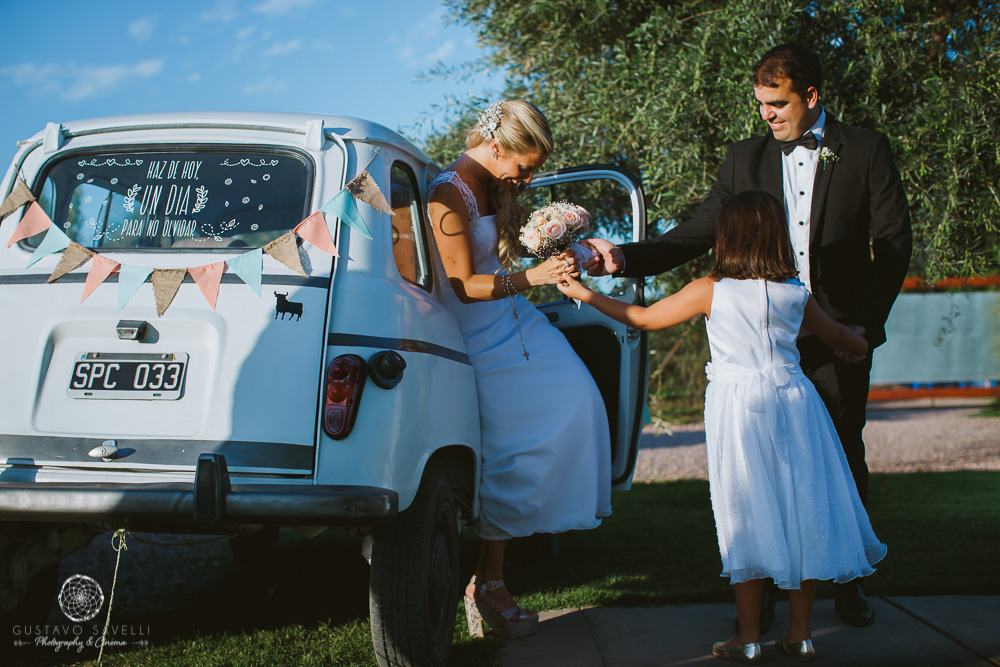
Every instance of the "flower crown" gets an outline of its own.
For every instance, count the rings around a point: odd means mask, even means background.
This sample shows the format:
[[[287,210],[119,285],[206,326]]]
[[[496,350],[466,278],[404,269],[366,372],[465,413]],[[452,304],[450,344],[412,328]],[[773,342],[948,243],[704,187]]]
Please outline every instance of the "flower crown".
[[[503,102],[496,102],[487,107],[480,115],[478,121],[478,130],[482,137],[487,140],[493,139],[496,131],[499,127],[503,115],[501,106]]]

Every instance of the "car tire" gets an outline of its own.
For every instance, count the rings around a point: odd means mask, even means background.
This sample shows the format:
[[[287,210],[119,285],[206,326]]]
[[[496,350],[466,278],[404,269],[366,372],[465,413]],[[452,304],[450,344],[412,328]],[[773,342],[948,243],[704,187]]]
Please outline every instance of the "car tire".
[[[461,589],[459,581],[459,550],[456,506],[448,482],[431,475],[424,480],[411,506],[392,521],[376,530],[372,548],[369,599],[372,640],[380,667],[443,667],[447,662],[454,630],[456,611]]]

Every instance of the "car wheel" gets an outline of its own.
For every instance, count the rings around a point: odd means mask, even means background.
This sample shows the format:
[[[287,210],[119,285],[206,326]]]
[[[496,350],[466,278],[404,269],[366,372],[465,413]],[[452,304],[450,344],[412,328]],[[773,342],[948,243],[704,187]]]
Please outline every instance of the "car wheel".
[[[410,507],[375,532],[371,558],[369,597],[372,638],[379,665],[383,667],[441,667],[446,665],[453,635],[458,598],[460,594],[458,532],[456,508],[450,487],[444,480],[433,476],[425,479]]]

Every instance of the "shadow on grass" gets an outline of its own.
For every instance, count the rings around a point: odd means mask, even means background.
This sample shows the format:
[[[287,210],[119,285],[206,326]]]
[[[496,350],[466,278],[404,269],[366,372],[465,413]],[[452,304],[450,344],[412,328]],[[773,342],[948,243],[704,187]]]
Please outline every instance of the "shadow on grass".
[[[329,531],[311,540],[284,537],[278,547],[250,563],[236,565],[224,544],[177,551],[162,547],[131,546],[122,556],[111,626],[149,628],[149,648],[111,648],[106,652],[104,665],[375,665],[369,634],[367,598],[368,565],[360,555],[360,544],[342,531]],[[542,610],[592,606],[635,606],[732,601],[731,586],[718,575],[721,568],[707,481],[685,480],[666,483],[636,484],[631,491],[614,494],[615,514],[595,530],[560,534],[556,556],[549,538],[513,541],[504,577],[521,605]],[[964,471],[871,476],[869,510],[875,532],[889,547],[888,556],[864,585],[868,596],[953,595],[1000,595],[1000,574],[995,567],[995,545],[1000,543],[1000,473]],[[501,648],[498,640],[469,639],[460,606],[451,665],[492,665]],[[33,656],[23,651],[2,664],[54,664],[96,659],[96,650],[79,654],[42,650]],[[466,533],[461,541],[463,582],[470,576],[476,553],[476,538]],[[110,589],[110,572],[100,575],[106,596]],[[819,597],[830,597],[830,585],[820,585]]]

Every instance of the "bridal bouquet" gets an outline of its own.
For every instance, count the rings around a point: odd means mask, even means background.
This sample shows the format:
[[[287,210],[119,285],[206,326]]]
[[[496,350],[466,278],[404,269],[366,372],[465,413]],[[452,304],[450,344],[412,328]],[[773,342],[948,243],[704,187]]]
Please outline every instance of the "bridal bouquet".
[[[589,227],[589,214],[586,209],[571,203],[562,201],[548,204],[534,211],[520,231],[519,242],[533,254],[540,257],[553,255],[568,249],[579,235]]]

